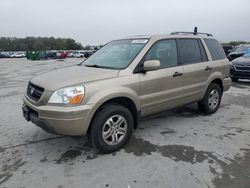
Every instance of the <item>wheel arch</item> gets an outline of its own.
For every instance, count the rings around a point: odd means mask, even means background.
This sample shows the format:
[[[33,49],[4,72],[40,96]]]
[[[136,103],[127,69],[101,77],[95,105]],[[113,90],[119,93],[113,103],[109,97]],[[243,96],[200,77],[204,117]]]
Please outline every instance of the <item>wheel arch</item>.
[[[215,83],[219,85],[221,89],[222,94],[224,89],[222,79],[218,78],[217,78],[213,80],[212,81],[210,84],[213,83]]]
[[[207,90],[211,83],[215,83],[219,85],[221,89],[222,94],[223,92],[224,87],[223,84],[223,79],[222,74],[218,72],[214,72],[207,80],[207,84],[202,94],[202,98],[203,98]]]
[[[111,104],[115,104],[120,105],[125,107],[130,111],[133,116],[134,120],[134,126],[135,130],[138,126],[138,125],[140,118],[140,111],[137,105],[139,105],[134,102],[134,100],[127,96],[114,96],[116,97],[108,98],[102,102],[98,102],[95,106],[94,109],[90,118],[89,125],[87,131],[88,135],[90,133],[91,127],[93,120],[98,112],[103,108],[101,107]]]

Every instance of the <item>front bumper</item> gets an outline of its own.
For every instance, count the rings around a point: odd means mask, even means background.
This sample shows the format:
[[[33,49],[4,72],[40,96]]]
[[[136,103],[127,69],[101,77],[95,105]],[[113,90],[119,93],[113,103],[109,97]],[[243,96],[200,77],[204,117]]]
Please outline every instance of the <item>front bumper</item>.
[[[47,132],[56,134],[69,135],[83,135],[87,132],[90,122],[88,115],[91,110],[92,106],[88,105],[72,106],[58,106],[48,105],[36,106],[29,101],[25,95],[23,98],[23,107],[22,107],[24,118],[28,121],[32,122]]]
[[[230,71],[230,76],[231,78],[242,79],[250,79],[250,72],[244,71],[240,71],[236,70],[233,68],[231,68]]]

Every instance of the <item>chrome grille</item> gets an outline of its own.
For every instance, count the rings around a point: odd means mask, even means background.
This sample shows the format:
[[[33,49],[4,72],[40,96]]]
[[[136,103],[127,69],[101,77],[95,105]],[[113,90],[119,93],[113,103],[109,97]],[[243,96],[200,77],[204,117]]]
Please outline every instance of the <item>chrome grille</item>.
[[[29,96],[32,100],[37,101],[40,99],[44,91],[44,89],[31,83],[30,81],[27,88],[27,92],[28,98]]]
[[[235,65],[235,70],[242,71],[250,72],[250,66],[244,65]]]

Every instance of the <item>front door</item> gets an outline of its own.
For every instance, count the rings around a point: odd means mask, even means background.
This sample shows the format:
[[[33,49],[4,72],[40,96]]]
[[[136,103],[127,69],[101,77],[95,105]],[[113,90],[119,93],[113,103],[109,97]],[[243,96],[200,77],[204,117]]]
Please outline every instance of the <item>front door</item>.
[[[139,73],[140,83],[140,100],[142,116],[151,114],[171,108],[175,107],[180,105],[180,99],[183,95],[183,67],[178,65],[176,40],[172,39],[162,40],[155,43],[150,49],[145,56],[143,60],[145,61],[150,60],[159,60],[161,64],[160,69],[153,71],[149,71],[145,73]]]

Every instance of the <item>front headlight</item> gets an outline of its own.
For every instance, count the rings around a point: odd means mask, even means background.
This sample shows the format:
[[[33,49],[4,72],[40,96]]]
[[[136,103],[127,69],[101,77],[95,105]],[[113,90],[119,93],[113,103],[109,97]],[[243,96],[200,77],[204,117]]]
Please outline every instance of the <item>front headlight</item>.
[[[57,90],[53,93],[48,102],[49,103],[66,104],[80,104],[84,97],[85,91],[84,86],[76,86],[74,87],[70,87]]]

